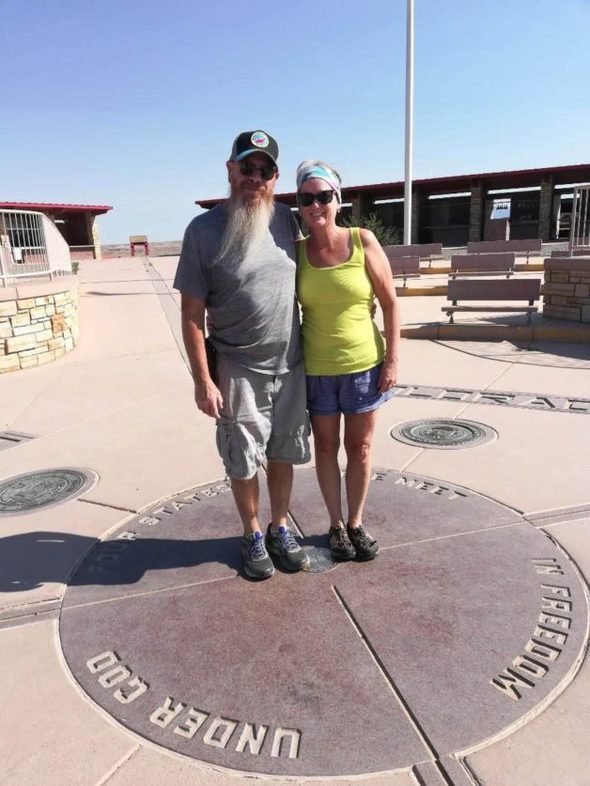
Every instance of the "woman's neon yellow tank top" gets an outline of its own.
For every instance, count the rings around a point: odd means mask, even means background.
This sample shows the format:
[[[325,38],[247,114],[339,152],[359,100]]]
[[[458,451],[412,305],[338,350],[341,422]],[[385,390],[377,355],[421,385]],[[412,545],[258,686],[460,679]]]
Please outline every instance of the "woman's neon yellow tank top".
[[[308,375],[339,375],[367,370],[380,363],[384,357],[384,340],[370,316],[370,311],[373,299],[373,288],[365,267],[365,255],[358,227],[350,228],[354,249],[348,260],[334,267],[318,268],[311,265],[307,256],[307,239],[301,242],[298,249],[297,296],[302,307],[303,319],[302,325],[304,349],[305,370]]]

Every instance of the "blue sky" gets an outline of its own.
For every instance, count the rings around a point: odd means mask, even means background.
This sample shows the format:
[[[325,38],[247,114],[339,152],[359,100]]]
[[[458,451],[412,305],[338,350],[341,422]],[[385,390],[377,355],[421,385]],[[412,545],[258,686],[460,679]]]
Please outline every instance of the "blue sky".
[[[196,211],[195,199],[223,196],[227,188],[225,166],[233,138],[241,130],[264,128],[279,140],[281,176],[277,191],[294,189],[294,169],[302,158],[323,158],[340,170],[346,185],[404,179],[405,0],[277,0],[259,4],[237,0],[32,0],[0,0],[0,93],[2,99],[0,200],[111,204],[115,210],[99,219],[102,243],[125,242],[130,234],[148,234],[151,240],[177,240]],[[588,78],[588,33],[590,29],[590,0],[416,0],[414,176],[418,178],[507,169],[590,162],[590,82]]]

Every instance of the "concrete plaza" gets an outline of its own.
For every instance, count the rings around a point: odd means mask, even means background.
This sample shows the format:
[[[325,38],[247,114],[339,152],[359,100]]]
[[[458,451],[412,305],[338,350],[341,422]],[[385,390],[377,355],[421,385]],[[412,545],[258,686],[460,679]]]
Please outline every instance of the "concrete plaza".
[[[561,341],[529,343],[473,339],[403,340],[398,394],[382,408],[374,446],[375,475],[367,507],[367,527],[379,537],[383,552],[371,565],[350,564],[293,576],[279,572],[263,585],[245,581],[238,562],[239,527],[216,450],[214,422],[197,411],[180,335],[179,295],[172,288],[176,257],[83,261],[80,270],[80,339],[76,350],[55,363],[0,376],[0,431],[26,436],[18,444],[0,437],[0,478],[62,467],[92,471],[98,481],[75,500],[25,514],[0,516],[0,762],[0,784],[95,786],[204,784],[324,782],[403,786],[590,786],[590,667],[587,658],[590,557],[590,344],[572,340],[566,324]],[[404,422],[437,418],[482,423],[495,435],[488,443],[451,451],[408,444],[393,438],[390,430]],[[310,549],[324,555],[327,519],[314,482],[313,463],[296,471],[292,520]],[[442,321],[443,296],[401,298],[403,322],[408,329]]]

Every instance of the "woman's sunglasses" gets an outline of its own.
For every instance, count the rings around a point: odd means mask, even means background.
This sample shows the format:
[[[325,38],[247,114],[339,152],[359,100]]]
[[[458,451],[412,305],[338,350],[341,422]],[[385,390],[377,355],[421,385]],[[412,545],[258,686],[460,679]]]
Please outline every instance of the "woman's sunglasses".
[[[256,171],[264,181],[270,181],[275,175],[277,171],[277,167],[271,164],[262,166],[257,166],[246,159],[240,162],[240,170],[241,174],[247,177],[252,176]]]
[[[308,207],[312,205],[315,200],[322,205],[326,205],[332,202],[335,192],[330,189],[328,190],[323,190],[316,193],[306,192],[298,192],[297,199],[298,205],[304,207]]]

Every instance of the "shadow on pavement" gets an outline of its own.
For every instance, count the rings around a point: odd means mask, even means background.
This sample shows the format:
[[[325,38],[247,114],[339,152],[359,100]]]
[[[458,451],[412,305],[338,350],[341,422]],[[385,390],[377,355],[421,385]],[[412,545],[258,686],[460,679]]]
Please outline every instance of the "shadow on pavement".
[[[198,540],[181,540],[142,538],[135,540],[119,540],[97,541],[96,539],[67,533],[38,531],[0,539],[0,592],[18,592],[31,590],[51,582],[67,582],[70,586],[93,585],[130,584],[138,582],[147,572],[197,566],[207,563],[223,564],[241,574],[240,537]],[[83,556],[83,562],[68,580],[73,567]]]

